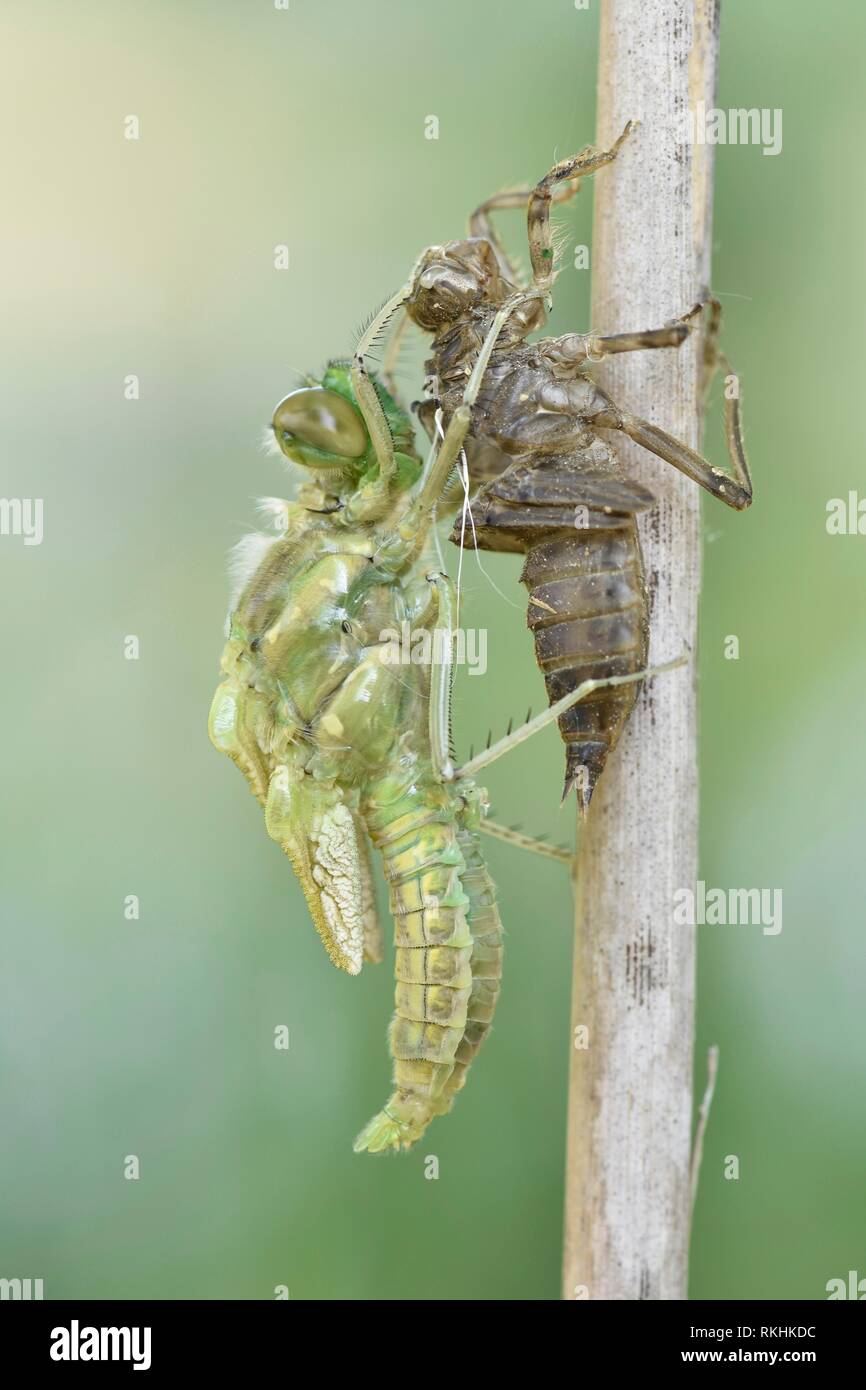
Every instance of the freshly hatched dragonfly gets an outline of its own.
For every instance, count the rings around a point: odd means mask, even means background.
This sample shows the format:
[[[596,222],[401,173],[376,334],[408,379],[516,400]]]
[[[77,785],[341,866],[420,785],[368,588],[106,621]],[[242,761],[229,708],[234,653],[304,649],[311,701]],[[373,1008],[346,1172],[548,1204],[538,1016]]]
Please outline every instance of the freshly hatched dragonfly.
[[[468,237],[423,252],[401,303],[408,318],[433,337],[427,387],[430,398],[418,411],[430,432],[437,410],[446,423],[460,404],[472,363],[496,321],[501,324],[473,410],[465,451],[472,480],[485,483],[472,501],[472,528],[461,519],[452,538],[459,544],[526,555],[521,580],[529,591],[528,620],[549,699],[553,704],[591,678],[601,682],[591,696],[567,709],[558,720],[567,755],[563,798],[576,786],[581,813],[586,814],[596,784],[638,697],[640,682],[612,685],[606,678],[638,673],[647,663],[649,608],[636,516],[654,504],[653,493],[626,474],[614,449],[598,431],[620,431],[738,511],[751,504],[752,488],[742,437],[738,383],[718,346],[721,306],[709,297],[660,329],[606,336],[570,334],[527,343],[527,336],[544,325],[555,275],[549,208],[577,193],[581,179],[610,163],[636,124],[630,122],[609,151],[588,148],[554,166],[536,186],[497,194],[472,213]],[[725,392],[725,430],[733,477],[716,467],[662,429],[619,408],[593,380],[592,366],[612,353],[680,346],[707,307],[701,389],[705,397],[717,364],[722,364],[734,389]],[[526,207],[532,281],[523,287],[491,224],[492,211]]]
[[[502,932],[493,886],[478,843],[481,828],[528,846],[534,842],[485,823],[486,793],[473,781],[477,771],[562,713],[562,703],[456,769],[450,751],[450,686],[457,617],[455,587],[436,564],[431,547],[434,510],[462,448],[477,391],[500,324],[495,324],[441,441],[422,464],[414,448],[410,420],[391,394],[366,370],[365,353],[394,308],[393,301],[370,325],[351,364],[332,362],[322,378],[288,394],[273,414],[273,432],[281,451],[310,477],[293,503],[271,498],[263,506],[277,522],[277,534],[248,536],[239,548],[222,670],[209,721],[210,738],[241,769],[263,808],[268,832],[289,857],[331,961],[351,974],[382,955],[367,848],[368,837],[382,857],[395,927],[396,1012],[389,1031],[395,1091],[354,1142],[357,1152],[407,1148],[421,1136],[434,1116],[447,1112],[490,1025],[500,986]],[[430,664],[394,662],[393,634],[429,634]],[[566,702],[592,692],[593,682]]]

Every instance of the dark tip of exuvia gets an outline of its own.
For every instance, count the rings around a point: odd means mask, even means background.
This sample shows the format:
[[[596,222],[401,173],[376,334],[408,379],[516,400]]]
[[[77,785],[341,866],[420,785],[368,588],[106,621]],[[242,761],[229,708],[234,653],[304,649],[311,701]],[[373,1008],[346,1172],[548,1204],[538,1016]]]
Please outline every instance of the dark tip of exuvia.
[[[568,798],[572,790],[576,790],[576,795],[579,814],[582,821],[586,819],[594,788],[593,786],[585,787],[578,776],[572,778],[566,777],[560,805],[563,805]]]

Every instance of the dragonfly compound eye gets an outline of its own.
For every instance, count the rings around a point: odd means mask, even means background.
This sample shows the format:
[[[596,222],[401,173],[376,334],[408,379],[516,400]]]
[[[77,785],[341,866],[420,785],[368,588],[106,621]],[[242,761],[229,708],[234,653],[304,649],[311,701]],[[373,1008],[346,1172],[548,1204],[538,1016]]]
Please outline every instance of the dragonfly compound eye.
[[[276,407],[272,423],[276,438],[284,452],[294,458],[293,446],[307,445],[342,458],[359,458],[366,453],[368,438],[362,419],[352,404],[338,393],[322,387],[317,386],[298,389],[285,397]],[[312,459],[301,458],[297,461],[313,463]],[[327,466],[317,462],[316,466]]]

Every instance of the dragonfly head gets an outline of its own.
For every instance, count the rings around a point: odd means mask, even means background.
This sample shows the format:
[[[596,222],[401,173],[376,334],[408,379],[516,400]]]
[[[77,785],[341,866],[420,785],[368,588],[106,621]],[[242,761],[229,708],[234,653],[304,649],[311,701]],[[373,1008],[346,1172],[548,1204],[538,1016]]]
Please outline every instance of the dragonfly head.
[[[454,322],[479,305],[502,303],[511,288],[502,276],[492,246],[485,238],[469,238],[428,249],[419,267],[412,292],[407,302],[407,313],[422,330],[434,331]]]

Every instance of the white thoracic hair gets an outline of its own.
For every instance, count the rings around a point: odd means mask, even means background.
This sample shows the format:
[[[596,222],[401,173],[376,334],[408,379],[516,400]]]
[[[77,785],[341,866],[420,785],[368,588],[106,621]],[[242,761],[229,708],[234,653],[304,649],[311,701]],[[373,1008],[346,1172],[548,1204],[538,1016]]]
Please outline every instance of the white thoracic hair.
[[[264,497],[256,499],[256,508],[264,523],[269,524],[273,530],[282,533],[287,531],[290,502],[283,498],[273,497]]]
[[[226,635],[228,635],[231,614],[246,584],[261,563],[269,548],[279,540],[287,527],[289,502],[282,498],[267,497],[256,499],[257,509],[265,521],[271,525],[277,534],[267,535],[261,532],[254,532],[243,536],[229,551],[228,566],[230,588],[229,595],[229,609],[226,621]],[[278,456],[287,462],[270,425],[263,429],[261,440],[262,451],[271,456]],[[300,483],[300,479],[292,478],[296,488]]]
[[[267,535],[261,532],[254,532],[243,536],[229,552],[228,568],[230,585],[229,604],[229,616],[227,620],[227,629],[231,613],[249,579],[262,562],[268,550],[281,539],[279,535]]]

